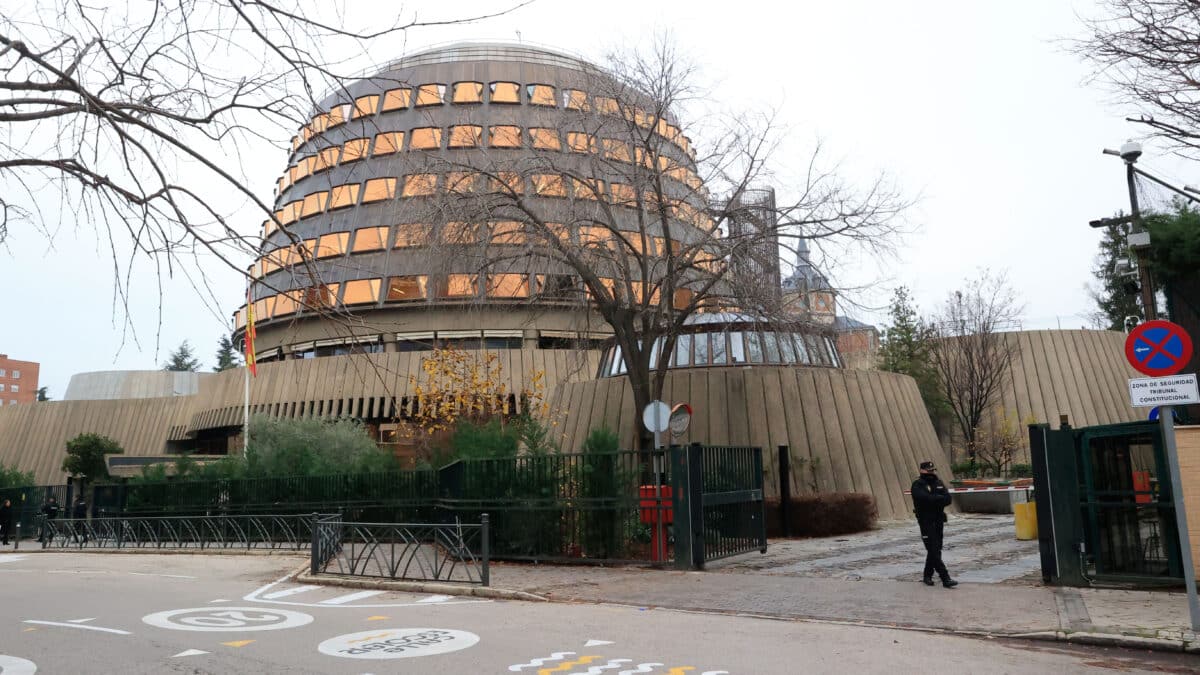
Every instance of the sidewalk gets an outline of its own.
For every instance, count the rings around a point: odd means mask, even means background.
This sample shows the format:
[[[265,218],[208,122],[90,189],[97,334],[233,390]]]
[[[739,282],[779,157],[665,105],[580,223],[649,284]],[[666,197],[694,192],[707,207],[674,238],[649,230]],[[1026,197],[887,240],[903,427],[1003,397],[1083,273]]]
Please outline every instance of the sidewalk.
[[[495,563],[492,568],[492,587],[524,592],[561,602],[598,602],[800,620],[816,620],[981,635],[1003,636],[1107,644],[1150,649],[1200,651],[1200,645],[1189,629],[1185,594],[1177,593],[1087,589],[1069,589],[977,583],[964,583],[952,590],[906,581],[784,577],[752,572],[731,573]]]

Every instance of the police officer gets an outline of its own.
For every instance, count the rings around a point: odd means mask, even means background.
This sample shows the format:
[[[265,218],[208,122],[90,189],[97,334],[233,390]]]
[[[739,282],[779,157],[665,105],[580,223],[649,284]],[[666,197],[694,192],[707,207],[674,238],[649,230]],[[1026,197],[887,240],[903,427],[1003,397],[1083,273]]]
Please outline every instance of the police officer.
[[[923,583],[929,586],[934,586],[932,575],[936,571],[944,587],[951,588],[959,584],[950,577],[941,557],[944,525],[947,519],[943,509],[951,504],[951,497],[945,486],[936,474],[936,468],[932,460],[919,463],[920,476],[912,483],[911,494],[914,506],[914,510],[919,526],[923,543],[927,552],[923,575]]]
[[[52,534],[53,530],[49,521],[56,519],[59,513],[60,508],[55,497],[50,496],[41,509],[41,514],[45,517],[43,523],[38,539],[39,543],[50,543],[52,540]]]

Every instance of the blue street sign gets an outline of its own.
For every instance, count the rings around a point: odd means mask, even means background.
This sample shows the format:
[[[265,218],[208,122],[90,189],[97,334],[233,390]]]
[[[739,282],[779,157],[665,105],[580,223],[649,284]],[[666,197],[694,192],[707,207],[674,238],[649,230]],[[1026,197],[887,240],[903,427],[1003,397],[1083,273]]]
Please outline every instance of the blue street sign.
[[[1155,421],[1159,420],[1160,416],[1160,408],[1156,406],[1157,407],[1152,408],[1148,416],[1148,421]],[[1174,421],[1179,421],[1179,414],[1177,409],[1172,408],[1172,416]]]

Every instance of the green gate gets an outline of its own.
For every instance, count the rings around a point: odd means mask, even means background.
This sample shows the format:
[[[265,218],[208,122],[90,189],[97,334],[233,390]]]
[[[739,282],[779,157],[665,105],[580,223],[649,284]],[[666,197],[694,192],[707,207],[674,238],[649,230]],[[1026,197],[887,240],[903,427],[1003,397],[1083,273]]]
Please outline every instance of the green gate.
[[[763,465],[761,448],[707,446],[694,445],[673,448],[671,453],[675,522],[675,563],[680,568],[702,569],[707,562],[735,555],[757,551],[765,553],[767,548],[763,491]]]
[[[1137,422],[1073,429],[1065,423],[1060,430],[1052,430],[1046,425],[1032,425],[1030,431],[1043,577],[1048,583],[1082,586],[1102,582],[1154,585],[1183,583],[1183,570],[1167,461],[1158,423]]]

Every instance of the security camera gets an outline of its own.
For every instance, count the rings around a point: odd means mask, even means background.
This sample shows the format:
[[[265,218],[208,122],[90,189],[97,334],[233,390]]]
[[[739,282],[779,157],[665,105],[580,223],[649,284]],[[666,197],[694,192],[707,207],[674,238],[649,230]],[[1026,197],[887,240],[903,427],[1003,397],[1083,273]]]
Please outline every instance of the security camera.
[[[1127,274],[1132,271],[1132,265],[1129,259],[1123,258],[1114,261],[1113,268],[1113,273],[1118,276]]]
[[[1128,163],[1136,162],[1142,153],[1142,149],[1141,144],[1131,140],[1122,145],[1119,152],[1122,159]]]

